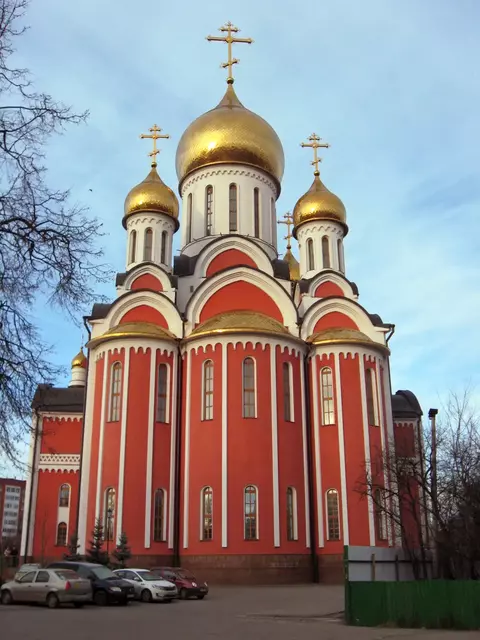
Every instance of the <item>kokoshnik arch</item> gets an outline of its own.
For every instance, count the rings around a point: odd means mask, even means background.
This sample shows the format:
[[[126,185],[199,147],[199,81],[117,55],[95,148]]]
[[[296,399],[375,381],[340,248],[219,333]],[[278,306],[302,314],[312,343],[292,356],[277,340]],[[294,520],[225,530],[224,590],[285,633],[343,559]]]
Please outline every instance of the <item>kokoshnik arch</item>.
[[[388,342],[394,328],[358,304],[358,287],[346,277],[344,242],[348,229],[344,204],[320,180],[318,149],[329,146],[313,133],[303,145],[313,151],[314,182],[283,220],[277,220],[276,206],[284,169],[284,152],[278,135],[265,120],[242,105],[234,89],[232,44],[253,42],[236,36],[238,30],[228,22],[215,39],[228,44],[227,90],[217,106],[196,119],[183,133],[175,153],[183,224],[179,223],[179,200],[157,173],[157,140],[168,137],[155,125],[143,136],[153,141],[151,171],[127,196],[122,220],[126,235],[126,271],[116,276],[116,299],[110,304],[95,304],[88,318],[91,333],[85,356],[83,350],[73,359],[71,381],[67,389],[40,384],[33,401],[34,417],[22,552],[34,560],[62,557],[69,537],[78,531],[80,553],[85,552],[96,518],[102,521],[111,546],[125,530],[137,565],[182,564],[215,581],[309,581],[318,565],[320,580],[341,580],[343,545],[401,546],[400,534],[372,500],[362,499],[354,489],[367,460],[397,441],[414,445],[421,410],[412,392],[391,393]],[[282,259],[277,254],[277,223],[287,224],[287,251]],[[181,232],[181,254],[172,258],[173,235]],[[381,468],[375,470],[380,493],[388,482]],[[291,252],[291,236],[298,240],[299,262]]]

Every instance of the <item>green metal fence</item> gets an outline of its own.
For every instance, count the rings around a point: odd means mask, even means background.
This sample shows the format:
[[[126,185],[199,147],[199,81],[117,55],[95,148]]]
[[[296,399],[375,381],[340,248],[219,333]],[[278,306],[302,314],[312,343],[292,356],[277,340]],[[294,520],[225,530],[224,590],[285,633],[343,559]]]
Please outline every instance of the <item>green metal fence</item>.
[[[381,626],[416,627],[463,630],[480,628],[480,582],[472,581],[452,581],[436,580],[393,582],[350,582],[346,580],[345,585],[345,614],[347,624],[359,626]]]

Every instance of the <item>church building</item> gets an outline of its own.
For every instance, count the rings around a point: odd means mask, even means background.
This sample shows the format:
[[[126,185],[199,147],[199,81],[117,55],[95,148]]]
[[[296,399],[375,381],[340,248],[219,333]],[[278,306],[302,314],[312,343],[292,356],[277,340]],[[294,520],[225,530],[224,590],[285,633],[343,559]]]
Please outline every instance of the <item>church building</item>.
[[[120,220],[125,230],[125,272],[116,274],[116,295],[110,304],[95,304],[86,320],[89,341],[73,360],[68,388],[40,384],[33,400],[33,422],[21,554],[36,563],[61,558],[72,535],[78,534],[81,554],[87,550],[96,519],[104,525],[105,547],[112,551],[123,531],[128,537],[135,566],[184,566],[206,580],[236,582],[293,582],[342,580],[343,546],[401,547],[401,535],[374,499],[360,496],[357,483],[365,471],[374,475],[380,497],[389,480],[381,468],[371,466],[376,453],[417,438],[422,411],[413,393],[404,390],[392,395],[390,379],[390,343],[395,327],[360,305],[358,286],[347,277],[345,239],[349,230],[345,205],[320,179],[318,149],[328,146],[314,133],[302,144],[313,159],[313,183],[281,219],[276,210],[284,168],[284,151],[280,139],[268,122],[242,104],[234,89],[232,44],[253,42],[237,36],[238,29],[227,22],[219,36],[207,38],[228,44],[227,88],[220,102],[189,125],[179,140],[176,155],[179,197],[162,181],[157,165],[157,140],[167,138],[155,124],[145,136],[153,143],[150,173],[127,194]],[[282,259],[276,251],[280,222],[287,227],[288,247]],[[179,235],[180,255],[173,256],[174,235]],[[292,236],[298,244],[298,262],[291,250]],[[309,161],[306,157],[305,182],[307,187]]]

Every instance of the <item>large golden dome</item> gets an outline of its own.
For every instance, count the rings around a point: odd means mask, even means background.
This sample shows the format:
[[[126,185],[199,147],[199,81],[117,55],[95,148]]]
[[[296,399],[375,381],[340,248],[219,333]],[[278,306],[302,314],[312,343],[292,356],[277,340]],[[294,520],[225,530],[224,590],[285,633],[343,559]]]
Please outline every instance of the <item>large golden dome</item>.
[[[275,131],[265,120],[242,105],[233,88],[232,84],[228,84],[227,90],[221,102],[213,109],[197,118],[184,132],[178,146],[176,156],[176,169],[180,184],[194,170],[207,166],[224,163],[231,163],[248,165],[261,169],[273,177],[279,189],[284,169],[284,154],[281,142]]]
[[[123,224],[126,226],[126,219],[131,215],[138,212],[157,212],[166,214],[174,218],[178,227],[178,221],[179,207],[177,198],[174,193],[161,179],[156,169],[156,163],[153,163],[151,170],[145,179],[130,191],[125,200]]]
[[[314,180],[310,189],[297,202],[293,211],[294,229],[294,236],[300,225],[308,221],[315,220],[330,220],[341,223],[345,227],[345,231],[349,230],[346,223],[346,210],[344,205],[340,198],[327,189],[320,179],[318,172],[315,172]]]

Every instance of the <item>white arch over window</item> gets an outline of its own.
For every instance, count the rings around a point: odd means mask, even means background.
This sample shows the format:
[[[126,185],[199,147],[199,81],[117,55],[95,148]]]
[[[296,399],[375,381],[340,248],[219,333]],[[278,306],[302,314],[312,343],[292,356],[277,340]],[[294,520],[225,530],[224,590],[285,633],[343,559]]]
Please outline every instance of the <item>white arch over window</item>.
[[[200,494],[200,539],[206,541],[213,540],[213,490],[211,486],[202,487]]]
[[[329,240],[329,236],[323,236],[321,241],[322,251],[322,263],[323,269],[330,268],[331,266],[330,251]]]
[[[335,489],[330,489],[325,492],[325,497],[327,520],[327,540],[334,541],[341,539],[339,507],[339,500],[338,491]]]
[[[202,420],[213,420],[214,403],[214,364],[212,360],[208,359],[203,363],[202,370]]]
[[[153,257],[153,228],[147,228],[144,233],[144,255],[143,257],[144,261],[152,261]]]
[[[260,238],[260,203],[259,188],[255,186],[253,193],[253,204],[254,226],[254,235],[256,238]]]
[[[205,235],[209,236],[213,234],[213,226],[214,204],[214,193],[212,185],[208,185],[205,190]]]
[[[258,489],[254,484],[249,484],[244,489],[244,540],[259,540],[259,514],[258,493]]]
[[[307,256],[307,271],[314,270],[315,268],[314,252],[313,239],[311,238],[307,238],[306,242]]]
[[[120,420],[121,395],[122,377],[122,363],[116,360],[112,365],[110,370],[111,374],[110,381],[109,415],[109,422],[116,422]]]
[[[341,271],[341,273],[345,273],[344,253],[343,240],[339,238],[337,241],[337,245],[338,261],[339,271]]]
[[[293,422],[295,418],[294,415],[294,395],[293,372],[292,362],[282,362],[282,390],[283,398],[284,420],[288,422]]]
[[[189,193],[187,200],[187,206],[186,241],[187,244],[191,242],[192,238],[192,226],[193,204],[193,193]]]
[[[57,527],[56,538],[56,546],[63,546],[63,547],[67,546],[67,523],[65,522],[60,522]]]
[[[59,498],[58,507],[70,507],[71,486],[67,483],[65,483],[60,486],[59,493]]]
[[[378,539],[384,541],[388,539],[387,528],[387,518],[385,498],[385,491],[380,488],[376,488],[374,494],[374,504],[376,527],[376,534]]]
[[[242,412],[243,418],[257,418],[257,369],[255,359],[251,356],[247,356],[242,363]]]
[[[169,423],[169,403],[170,375],[170,367],[168,363],[159,363],[157,371],[157,382],[156,405],[156,422]]]
[[[373,426],[378,426],[379,422],[378,417],[378,404],[377,391],[376,374],[374,368],[369,367],[365,371],[366,406],[367,412],[368,425]]]
[[[130,263],[134,263],[136,260],[136,256],[137,232],[136,230],[132,230],[130,234]]]
[[[321,405],[322,425],[326,426],[335,424],[335,410],[334,401],[333,378],[332,368],[328,367],[322,367],[320,374],[320,391]]]
[[[167,231],[163,230],[161,234],[161,263],[165,265],[167,264],[167,242],[168,236]]]
[[[287,541],[293,541],[298,540],[298,525],[297,502],[297,493],[295,488],[291,486],[287,487],[286,499],[287,533]]]
[[[154,514],[153,525],[153,540],[156,542],[162,542],[166,540],[167,520],[167,491],[163,488],[157,488],[154,493],[153,516]]]
[[[105,490],[104,505],[104,540],[114,541],[115,537],[114,533],[115,529],[116,503],[116,491],[114,487],[109,487]]]
[[[229,185],[229,231],[230,233],[238,231],[238,189],[237,184],[233,183]]]

